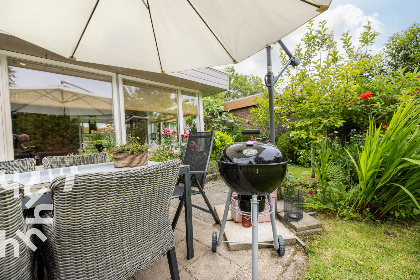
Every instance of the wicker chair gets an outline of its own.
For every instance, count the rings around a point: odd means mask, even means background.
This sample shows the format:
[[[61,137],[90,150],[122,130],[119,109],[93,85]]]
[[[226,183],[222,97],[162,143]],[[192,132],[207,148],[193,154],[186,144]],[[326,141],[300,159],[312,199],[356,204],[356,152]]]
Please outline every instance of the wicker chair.
[[[6,174],[21,173],[33,171],[35,170],[35,164],[36,162],[34,158],[26,158],[24,159],[20,159],[8,161],[1,161],[0,164],[0,173]]]
[[[51,184],[54,207],[53,223],[49,225],[42,225],[47,238],[42,251],[49,277],[54,279],[127,279],[140,269],[146,268],[165,254],[168,255],[172,279],[179,279],[175,253],[174,234],[171,227],[169,211],[171,196],[179,169],[180,160],[174,160],[136,169],[107,172],[75,175],[73,187],[68,191],[64,176],[54,179]]]
[[[42,158],[42,163],[45,169],[49,169],[67,167],[73,166],[93,164],[104,163],[110,162],[108,154],[105,152],[97,153],[84,155],[66,156],[51,156]]]
[[[0,246],[0,279],[18,279],[20,280],[33,279],[33,270],[34,252],[15,234],[19,230],[25,234],[31,227],[25,224],[22,212],[22,192],[19,197],[15,199],[13,189],[7,189],[0,187],[0,230],[6,239],[6,246],[5,247]],[[18,257],[14,257],[14,250],[16,245],[18,245],[17,249],[19,254]],[[14,240],[18,242],[14,244],[8,241]],[[33,234],[30,239],[34,241]],[[4,256],[1,254],[5,253]]]
[[[201,194],[207,206],[207,209],[193,204],[192,206],[203,211],[210,213],[217,224],[221,223],[220,222],[214,211],[212,206],[204,191],[204,186],[206,178],[206,174],[209,173],[208,169],[214,138],[214,130],[209,132],[191,132],[188,139],[185,155],[182,163],[190,166],[191,174],[191,186],[196,188],[199,190],[192,190],[191,195]],[[184,181],[181,178],[175,188],[172,198],[179,198],[180,200],[176,213],[174,217],[172,226],[175,228],[185,201],[185,197],[183,195],[184,191],[184,187],[178,185]]]

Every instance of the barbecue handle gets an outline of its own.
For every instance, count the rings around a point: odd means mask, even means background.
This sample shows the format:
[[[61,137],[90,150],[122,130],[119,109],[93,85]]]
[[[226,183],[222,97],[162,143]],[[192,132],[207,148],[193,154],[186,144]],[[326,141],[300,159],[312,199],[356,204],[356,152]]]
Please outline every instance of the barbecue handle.
[[[247,130],[242,130],[242,134],[245,135],[255,135],[260,134],[260,130],[258,129],[245,129]]]

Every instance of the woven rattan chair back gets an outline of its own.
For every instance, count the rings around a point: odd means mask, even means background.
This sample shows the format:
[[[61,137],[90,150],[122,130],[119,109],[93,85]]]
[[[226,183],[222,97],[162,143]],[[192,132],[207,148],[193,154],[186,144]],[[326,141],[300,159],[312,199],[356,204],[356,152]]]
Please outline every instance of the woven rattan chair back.
[[[51,184],[54,207],[53,223],[49,225],[43,225],[47,240],[44,244],[43,254],[50,279],[127,279],[140,269],[146,268],[174,247],[174,235],[171,227],[169,210],[171,197],[179,170],[180,160],[170,161],[134,169],[103,173],[81,174],[75,175],[72,185],[64,176],[54,179]]]
[[[44,167],[44,169],[48,169],[68,167],[73,166],[93,164],[104,163],[110,162],[108,154],[106,152],[98,153],[84,155],[64,156],[55,156],[45,157],[41,160]]]
[[[14,190],[0,187],[0,231],[2,231],[0,235],[4,235],[5,240],[0,240],[0,279],[18,279],[20,280],[33,279],[33,251],[15,234],[20,230],[24,235],[31,228],[24,223],[24,218],[22,212],[22,193],[18,197],[14,197]],[[14,250],[17,250],[18,256],[14,257]],[[34,241],[33,235],[30,241]]]
[[[34,171],[35,169],[36,162],[34,158],[27,158],[23,159],[20,159],[8,161],[1,161],[0,164],[0,173],[6,174],[21,173]]]
[[[210,159],[213,144],[214,136],[214,130],[209,132],[190,132],[186,149],[185,155],[183,160],[183,164],[190,165],[190,171],[207,171],[208,166]],[[206,174],[201,174],[197,175],[191,175],[191,185],[197,187],[197,183],[198,184],[203,187],[205,182]]]

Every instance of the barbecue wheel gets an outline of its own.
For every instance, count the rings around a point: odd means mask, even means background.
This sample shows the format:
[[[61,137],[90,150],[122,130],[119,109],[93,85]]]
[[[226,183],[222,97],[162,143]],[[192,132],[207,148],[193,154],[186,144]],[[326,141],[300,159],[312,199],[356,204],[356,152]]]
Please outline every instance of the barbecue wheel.
[[[284,241],[281,235],[278,235],[278,237],[279,249],[277,250],[280,257],[284,256],[285,252],[285,248]]]
[[[215,231],[213,231],[212,236],[212,252],[216,252],[217,250],[217,232]]]

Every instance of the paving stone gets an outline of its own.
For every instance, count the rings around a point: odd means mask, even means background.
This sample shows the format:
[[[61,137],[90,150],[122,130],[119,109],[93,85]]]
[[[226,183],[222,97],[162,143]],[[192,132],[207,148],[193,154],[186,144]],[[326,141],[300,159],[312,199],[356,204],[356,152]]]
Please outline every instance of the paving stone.
[[[252,242],[252,227],[248,228],[243,227],[241,223],[237,223],[233,221],[229,213],[227,218],[224,236],[226,241],[245,242]],[[259,232],[258,230],[258,241],[262,243],[272,243],[273,239],[271,222],[258,223]],[[295,235],[280,222],[281,221],[276,220],[277,230],[278,235],[282,235],[285,245],[292,245],[296,243]],[[230,244],[228,246],[230,250],[244,250],[248,249],[252,247],[252,245],[248,244],[228,243]],[[225,207],[224,205],[217,205],[213,207],[221,220],[222,220]],[[260,247],[266,247],[269,245],[260,245]]]
[[[274,249],[267,248],[263,248],[258,250],[258,279],[284,279],[279,277],[287,268],[296,252],[295,246],[287,246],[285,254],[283,257],[279,257],[277,253]],[[246,265],[239,270],[231,279],[234,280],[245,280],[252,279],[252,261]]]
[[[150,266],[144,269],[140,270],[132,276],[136,280],[166,280],[171,278],[170,273],[168,262],[166,254],[163,256],[153,264]]]
[[[245,242],[252,242],[252,227],[248,228],[243,227],[241,223],[237,223],[232,221],[227,221],[226,224],[224,236],[226,241]],[[258,223],[258,243],[273,243],[273,237],[271,223],[267,222],[268,223]],[[291,233],[288,229],[284,227],[282,223],[276,220],[277,234],[282,236],[284,240],[285,245],[292,245],[296,244],[295,235]],[[228,243],[229,250],[246,250],[252,248],[252,244]],[[273,246],[267,245],[260,245],[259,247],[271,247]]]
[[[187,251],[185,238],[184,240],[177,242],[176,243],[175,247],[177,259],[178,264],[180,268],[183,268],[196,261],[206,253],[211,251],[211,248],[207,246],[196,240],[194,240],[194,258],[193,258],[189,260],[187,258]]]
[[[219,227],[206,223],[196,218],[193,218],[193,237],[196,241],[197,240],[210,248],[211,248],[212,242],[212,232],[215,231],[219,231]]]
[[[184,269],[183,269],[179,271],[180,279],[185,280],[196,280],[196,278],[194,277]]]
[[[246,265],[247,263],[251,261],[252,257],[252,251],[251,249],[234,251],[229,250],[227,243],[222,243],[221,245],[217,247],[217,253],[242,267]]]
[[[182,231],[178,230],[180,229],[175,229],[174,231],[175,241],[176,243],[181,242],[187,243],[186,242],[186,233]]]
[[[219,254],[215,254],[212,252],[208,252],[198,260],[191,264],[186,267],[187,272],[188,272],[194,277],[198,279],[216,279],[220,280],[229,279],[237,272],[240,266],[233,262],[225,258]]]
[[[282,201],[278,201],[277,206],[278,213],[277,214],[278,218],[286,225],[288,225],[293,232],[297,234],[309,234],[313,233],[318,232],[322,229],[322,223],[315,218],[305,213],[303,213],[303,215],[302,219],[296,222],[292,222],[288,221],[284,218],[284,202]]]

